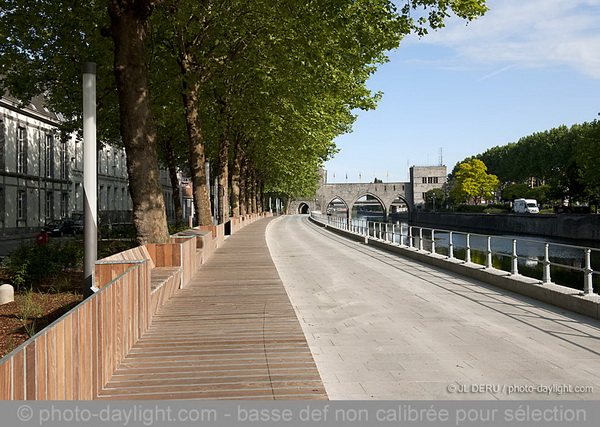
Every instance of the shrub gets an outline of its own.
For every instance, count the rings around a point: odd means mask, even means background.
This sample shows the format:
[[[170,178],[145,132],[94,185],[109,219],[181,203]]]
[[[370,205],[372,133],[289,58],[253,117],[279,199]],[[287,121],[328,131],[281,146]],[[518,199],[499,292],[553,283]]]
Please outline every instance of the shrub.
[[[8,257],[4,260],[4,266],[13,285],[17,289],[25,287],[34,287],[39,286],[41,282],[54,277],[67,270],[81,268],[83,263],[83,245],[81,240],[65,242],[50,242],[46,244],[39,245],[33,244],[20,247],[10,253]]]

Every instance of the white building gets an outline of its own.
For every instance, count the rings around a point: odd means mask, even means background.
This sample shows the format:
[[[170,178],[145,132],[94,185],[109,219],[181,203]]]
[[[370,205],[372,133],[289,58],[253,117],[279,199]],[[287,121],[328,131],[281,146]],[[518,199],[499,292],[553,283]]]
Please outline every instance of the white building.
[[[28,106],[20,107],[19,102],[11,97],[5,96],[0,98],[0,234],[4,235],[37,232],[48,220],[66,218],[83,214],[83,143],[73,137],[64,143],[59,139],[58,126],[62,118],[45,108],[41,97],[34,99]],[[98,154],[98,206],[100,222],[131,222],[132,203],[128,189],[125,149],[106,145]],[[173,218],[172,191],[166,171],[162,169],[161,174],[168,218]]]

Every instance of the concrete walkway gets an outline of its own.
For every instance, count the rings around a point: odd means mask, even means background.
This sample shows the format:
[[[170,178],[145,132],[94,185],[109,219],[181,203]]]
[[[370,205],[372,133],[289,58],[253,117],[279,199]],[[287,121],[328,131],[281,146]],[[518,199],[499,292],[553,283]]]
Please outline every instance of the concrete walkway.
[[[348,240],[310,223],[306,216],[290,216],[274,221],[267,230],[267,244],[298,316],[330,399],[600,399],[600,322],[387,253],[360,243]]]
[[[174,295],[159,311],[149,329],[136,344],[105,387],[102,396],[106,399],[328,399],[301,328],[269,254],[265,240],[265,229],[271,218],[252,223],[230,237],[198,271],[188,286]]]

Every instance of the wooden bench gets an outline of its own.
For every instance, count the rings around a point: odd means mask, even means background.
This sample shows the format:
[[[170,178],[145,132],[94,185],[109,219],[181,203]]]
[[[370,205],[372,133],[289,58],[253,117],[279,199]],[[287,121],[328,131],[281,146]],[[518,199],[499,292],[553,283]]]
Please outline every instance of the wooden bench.
[[[165,244],[152,244],[141,246],[107,257],[96,263],[95,282],[97,288],[101,288],[112,281],[133,264],[144,262],[149,262],[150,274],[151,311],[153,315],[163,303],[172,296],[175,291],[183,286],[182,281],[181,245],[177,243],[169,243]]]
[[[203,264],[211,257],[213,252],[214,252],[212,232],[208,230],[203,230],[195,228],[194,229],[190,229],[177,233],[176,237],[177,236],[186,237],[194,237],[196,244],[196,268],[198,268]]]

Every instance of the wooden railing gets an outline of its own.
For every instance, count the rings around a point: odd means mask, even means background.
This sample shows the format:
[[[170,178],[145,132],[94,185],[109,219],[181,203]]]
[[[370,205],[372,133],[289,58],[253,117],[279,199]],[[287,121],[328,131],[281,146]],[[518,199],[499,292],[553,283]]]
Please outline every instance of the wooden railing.
[[[97,292],[0,360],[0,400],[94,400],[132,347],[151,324],[154,312],[180,288],[186,286],[202,263],[206,261],[224,240],[226,227],[222,224],[211,229],[211,235],[196,228],[171,237],[171,243],[160,245],[147,245],[97,262],[95,274]],[[153,267],[180,266],[180,280],[174,285],[167,285],[151,291],[151,277]],[[244,226],[269,214],[246,216],[230,226],[233,233]]]

